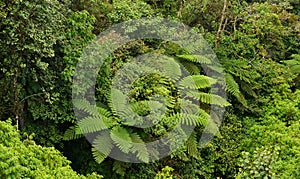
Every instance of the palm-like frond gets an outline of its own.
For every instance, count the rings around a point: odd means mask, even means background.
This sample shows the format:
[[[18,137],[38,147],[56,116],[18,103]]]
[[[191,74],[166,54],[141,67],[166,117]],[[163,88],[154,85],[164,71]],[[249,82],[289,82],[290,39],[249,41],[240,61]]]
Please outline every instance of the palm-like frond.
[[[229,106],[232,105],[223,98],[217,95],[213,94],[206,93],[202,92],[191,91],[187,91],[186,94],[187,96],[195,99],[200,101],[200,102],[208,104],[212,104],[222,106]]]
[[[197,159],[199,158],[199,154],[198,145],[197,136],[195,132],[192,132],[192,133],[187,141],[186,140],[187,151],[189,155]]]
[[[131,138],[133,143],[132,146],[131,152],[134,154],[136,153],[137,158],[144,162],[147,163],[149,162],[149,155],[148,151],[146,147],[146,144],[144,142],[137,133],[131,133]]]
[[[225,77],[226,83],[226,91],[227,91],[232,94],[232,95],[237,96],[240,94],[239,86],[236,82],[231,74],[227,73],[226,73],[224,77]]]
[[[179,61],[184,67],[191,75],[200,75],[200,73],[199,64],[196,64],[192,62],[188,61]]]
[[[89,114],[89,115],[98,116],[98,112],[99,113],[96,105],[89,104],[91,103],[88,100],[84,99],[74,99],[73,102],[74,107],[78,109],[79,110],[81,110]]]
[[[72,126],[68,129],[67,129],[65,133],[64,132],[63,140],[73,140],[78,139],[82,137],[83,137],[83,135],[78,125],[74,125],[76,126]]]
[[[201,64],[212,64],[211,60],[205,57],[206,56],[198,55],[177,55],[177,56],[179,59],[188,61]]]
[[[230,105],[225,99],[218,95],[205,92],[215,84],[220,85],[219,79],[202,75],[202,66],[218,73],[222,73],[222,68],[214,64],[208,56],[196,55],[178,55],[176,60],[194,75],[182,78],[183,74],[180,65],[170,58],[163,58],[156,63],[146,58],[144,63],[139,64],[130,64],[124,70],[117,74],[120,81],[115,81],[116,84],[122,84],[122,80],[132,81],[139,77],[139,70],[144,70],[146,75],[156,73],[158,73],[165,77],[160,78],[160,86],[155,89],[153,93],[160,90],[165,95],[173,93],[162,100],[153,96],[146,98],[150,101],[133,99],[131,103],[129,97],[122,93],[127,89],[129,85],[111,89],[111,93],[107,98],[108,104],[101,107],[90,104],[90,101],[79,99],[74,101],[74,107],[85,114],[76,126],[72,127],[66,131],[65,139],[74,139],[83,134],[92,133],[98,134],[94,140],[92,146],[93,155],[99,164],[113,151],[117,151],[126,154],[134,155],[141,161],[146,163],[150,161],[150,156],[156,156],[159,152],[148,150],[139,133],[135,133],[129,128],[124,126],[129,125],[143,124],[146,119],[159,121],[159,125],[167,132],[175,127],[177,123],[187,126],[205,126],[209,124],[215,129],[209,114],[210,110],[205,110],[201,109],[199,104],[217,105],[222,107]],[[193,133],[186,143],[188,154],[196,158],[198,155],[197,140],[197,135]],[[227,75],[228,81],[227,91],[234,95],[238,95],[239,89],[232,76]],[[176,126],[177,133],[170,137],[175,141],[174,149],[177,145],[176,141],[185,134],[182,128]],[[181,157],[187,158],[186,153],[180,153]],[[177,87],[167,87],[171,84],[178,85]],[[158,136],[165,132],[156,132]],[[177,96],[181,92],[181,99]]]
[[[103,121],[104,116],[100,117],[88,116],[90,117],[85,117],[85,118],[78,122],[78,127],[79,125],[81,130],[83,134],[91,133],[103,130],[103,129],[107,129],[107,127],[105,123]]]
[[[206,125],[208,118],[209,120],[209,115],[204,111],[202,109],[202,113],[198,115],[191,114],[181,113],[180,114],[179,122],[182,124],[193,126],[205,126],[205,123]]]
[[[97,163],[101,163],[106,159],[108,155],[102,154],[104,153],[98,152],[100,151],[95,148],[90,149],[92,150],[92,153],[94,158]]]
[[[188,76],[182,79],[179,83],[179,84],[181,87],[181,88],[198,89],[208,88],[212,86],[211,85],[215,84],[218,81],[215,79],[211,78],[207,76],[201,75],[191,75],[193,76]]]
[[[110,137],[108,131],[103,131],[105,132],[102,132],[97,136],[93,142],[92,146],[93,146],[92,150],[94,158],[95,158],[98,163],[101,163],[110,153],[113,148],[113,142]]]
[[[130,133],[125,128],[118,126],[117,126],[113,128],[112,127],[110,135],[111,139],[112,139],[117,147],[123,152],[128,154],[133,145],[132,144],[132,140],[130,136]]]

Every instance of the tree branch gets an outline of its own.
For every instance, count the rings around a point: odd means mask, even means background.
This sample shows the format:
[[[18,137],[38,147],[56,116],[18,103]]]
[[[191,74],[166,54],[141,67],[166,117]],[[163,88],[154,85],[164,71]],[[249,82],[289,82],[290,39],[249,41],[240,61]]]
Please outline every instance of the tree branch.
[[[215,50],[217,48],[222,37],[221,35],[222,33],[222,26],[224,31],[225,27],[223,27],[223,23],[225,18],[225,13],[227,6],[227,0],[224,0],[223,8],[220,22],[219,26],[216,36]],[[227,24],[227,21],[226,22]]]

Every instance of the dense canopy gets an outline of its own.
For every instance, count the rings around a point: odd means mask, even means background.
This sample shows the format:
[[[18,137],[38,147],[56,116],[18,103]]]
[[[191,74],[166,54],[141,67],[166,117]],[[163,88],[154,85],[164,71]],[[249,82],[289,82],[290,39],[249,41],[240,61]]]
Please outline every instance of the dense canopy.
[[[294,0],[94,0],[0,0],[0,174],[0,178],[160,178],[300,178],[300,16],[300,1]],[[114,49],[103,61],[102,65],[80,74],[77,66],[85,68],[101,58],[93,56],[92,50],[99,50],[107,53]],[[146,29],[153,29],[144,36],[167,34],[175,39],[137,38]],[[182,24],[168,29],[164,18],[175,24]],[[92,82],[88,80],[89,72],[95,72]],[[156,19],[151,21],[133,21],[140,18]],[[105,31],[111,27],[123,27],[112,31]],[[164,139],[154,145],[148,144],[159,139]],[[114,26],[124,22],[128,23],[127,26]],[[186,32],[195,32],[199,36],[191,35]],[[203,137],[209,140],[202,145]],[[179,40],[188,38],[188,43]],[[86,85],[78,88],[77,83]],[[90,46],[96,42],[101,45]]]

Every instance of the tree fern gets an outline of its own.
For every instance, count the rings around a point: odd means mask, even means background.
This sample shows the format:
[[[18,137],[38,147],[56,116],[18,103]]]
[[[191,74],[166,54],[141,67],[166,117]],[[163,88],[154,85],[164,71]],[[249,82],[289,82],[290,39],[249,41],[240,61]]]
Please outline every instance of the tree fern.
[[[230,105],[224,98],[218,95],[208,92],[213,85],[221,85],[220,80],[202,74],[201,65],[207,68],[218,73],[222,73],[221,67],[215,65],[214,62],[204,55],[178,55],[177,59],[186,69],[189,65],[189,71],[194,71],[192,76],[184,76],[182,67],[171,58],[164,57],[156,63],[152,62],[150,56],[145,56],[145,62],[141,63],[129,63],[124,66],[124,69],[117,73],[112,84],[110,93],[107,97],[108,104],[99,106],[91,104],[88,100],[78,99],[74,100],[74,106],[76,110],[82,113],[81,117],[76,126],[72,127],[65,132],[65,139],[74,139],[83,134],[93,134],[92,152],[95,159],[100,164],[107,156],[118,157],[113,155],[128,156],[136,157],[136,161],[149,163],[153,158],[159,158],[160,154],[150,147],[148,149],[144,139],[154,140],[161,135],[168,135],[170,141],[163,141],[162,143],[170,144],[169,149],[177,149],[179,145],[187,144],[187,153],[193,157],[197,157],[197,136],[193,132],[190,138],[187,136],[190,131],[185,131],[179,126],[199,127],[203,127],[209,124],[214,131],[216,126],[211,118],[209,106],[214,105],[225,107]],[[147,96],[142,99],[129,98],[127,93],[131,88],[131,83],[123,85],[122,81],[127,81],[132,82],[139,77],[139,70],[144,70],[144,75],[148,75],[153,73],[157,73],[165,77],[157,78],[153,77],[153,80],[159,79],[159,86],[151,85],[156,90],[150,90],[149,97]],[[226,89],[234,94],[238,94],[238,90],[233,78],[228,75],[231,84]],[[145,128],[133,131],[132,126],[138,125],[145,126],[145,121],[151,124],[156,124],[161,129],[153,127]],[[207,108],[201,110],[199,104],[206,106]],[[187,158],[185,153],[181,154],[183,158]],[[168,85],[177,86],[171,89]],[[158,91],[157,98],[153,93]],[[163,132],[157,131],[151,132],[155,130],[162,130]],[[138,93],[138,90],[132,90],[134,92]],[[174,133],[167,133],[172,130]],[[183,138],[189,141],[182,141]],[[147,88],[147,86],[138,88]],[[162,57],[158,55],[157,58]],[[80,128],[80,135],[78,131]]]

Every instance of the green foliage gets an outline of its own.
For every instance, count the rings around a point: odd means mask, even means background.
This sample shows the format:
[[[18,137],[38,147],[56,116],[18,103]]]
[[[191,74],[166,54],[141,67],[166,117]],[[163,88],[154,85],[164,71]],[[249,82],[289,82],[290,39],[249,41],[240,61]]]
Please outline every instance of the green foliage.
[[[62,138],[62,130],[65,130],[64,125],[57,126],[68,122],[73,122],[75,118],[72,114],[71,93],[71,85],[73,72],[84,47],[94,36],[92,33],[94,19],[86,11],[78,12],[71,12],[67,3],[62,3],[58,1],[41,1],[37,2],[17,1],[4,1],[5,6],[1,6],[1,12],[6,13],[5,18],[1,18],[1,36],[0,43],[5,45],[0,51],[3,62],[0,66],[1,72],[1,82],[5,96],[1,95],[1,99],[5,104],[0,103],[3,107],[1,115],[4,119],[8,117],[16,119],[14,122],[18,123],[18,127],[29,133],[36,133],[36,141],[41,144],[52,146],[60,142]],[[11,100],[5,97],[8,96]]]
[[[174,170],[172,167],[166,166],[162,169],[162,171],[157,173],[155,177],[155,179],[172,179],[173,177],[174,176],[170,173]]]
[[[293,54],[292,57],[294,59],[283,61],[288,67],[291,72],[292,73],[296,76],[294,81],[295,81],[296,84],[295,85],[296,90],[300,85],[300,75],[299,77],[300,69],[300,55],[296,54]]]
[[[288,177],[299,178],[299,158],[293,156],[299,156],[300,139],[298,133],[299,125],[299,90],[293,93],[285,87],[281,87],[285,90],[280,93],[275,93],[271,95],[271,99],[272,103],[264,107],[265,114],[255,122],[255,119],[248,118],[246,128],[248,129],[246,132],[247,138],[242,142],[241,149],[251,154],[250,158],[257,159],[256,155],[260,155],[260,153],[267,153],[265,157],[271,157],[270,160],[273,161],[271,165],[272,169],[269,174],[266,169],[262,169],[270,175],[271,174],[276,177],[284,178]],[[263,174],[260,170],[265,164],[248,163],[244,166],[245,172],[240,173],[243,175],[250,175],[251,177],[259,173]],[[273,148],[278,148],[277,158],[274,158],[273,154],[267,152],[269,150],[276,152]],[[268,149],[257,150],[257,148],[261,148],[264,147]],[[249,173],[251,169],[253,171]]]
[[[298,0],[209,0],[166,0],[162,1],[154,0],[50,0],[31,1],[17,0],[0,0],[0,120],[11,118],[13,122],[0,122],[0,178],[87,178],[73,171],[70,166],[83,175],[95,172],[102,174],[109,178],[278,178],[299,178],[300,164],[299,108],[300,100],[299,84],[300,48],[300,5]],[[180,21],[201,32],[214,50],[222,66],[216,66],[213,52],[206,48],[195,49],[193,43],[187,45],[185,49],[164,39],[140,39],[126,44],[114,51],[101,67],[97,76],[95,91],[96,95],[96,105],[84,100],[74,101],[74,106],[82,118],[76,124],[72,101],[72,86],[74,71],[86,46],[101,32],[111,25],[133,19],[152,16],[165,17]],[[145,142],[153,141],[169,133],[177,123],[189,126],[195,126],[195,129],[180,148],[171,152],[169,157],[145,164],[133,164],[121,162],[107,158],[115,150],[134,156],[143,162],[148,162],[153,153],[146,148]],[[148,52],[169,56],[154,65],[159,69],[165,69],[162,76],[151,70],[152,62],[142,68],[154,73],[140,78],[122,87],[129,87],[129,102],[121,89],[111,89],[114,77],[136,77],[139,67],[134,65],[120,76],[119,70],[131,63],[132,59]],[[202,135],[204,125],[210,125],[215,130],[219,125],[217,135],[204,147],[200,148],[198,141]],[[228,108],[223,119],[211,119],[210,115],[216,115],[209,108],[214,105]],[[212,93],[211,85],[227,92],[228,101]],[[203,66],[210,71],[224,74],[225,81],[206,75]],[[155,126],[139,129],[128,126],[143,124],[143,118]],[[186,135],[178,128],[172,139],[177,142]],[[178,63],[191,75],[187,77],[182,75]],[[45,146],[54,146],[72,161],[72,165],[56,149]],[[82,136],[93,136],[87,142]],[[93,173],[89,178],[102,178]],[[157,27],[158,32],[163,33],[163,28]],[[34,144],[33,139],[44,147]],[[26,138],[27,133],[36,133]],[[196,54],[200,51],[207,55]],[[24,137],[19,134],[18,129],[22,132]]]
[[[276,178],[275,173],[273,168],[276,161],[278,157],[279,153],[277,148],[274,149],[270,148],[265,149],[263,146],[262,148],[256,149],[253,154],[254,155],[250,155],[247,151],[242,153],[242,158],[240,166],[241,166],[240,172],[237,177],[238,178]]]
[[[92,15],[95,17],[95,21],[93,24],[94,30],[93,28],[93,33],[97,35],[99,34],[111,25],[112,25],[112,23],[110,19],[108,18],[107,14],[111,12],[113,8],[112,9],[112,4],[107,0],[72,0],[72,3],[70,8],[75,12],[82,11],[87,11]]]
[[[300,55],[296,54],[293,54],[292,57],[294,59],[290,60],[287,60],[283,62],[286,63],[289,67],[292,72],[292,73],[299,74],[300,68]]]
[[[153,13],[153,11],[149,5],[144,2],[140,0],[132,1],[134,0],[115,0],[113,4],[113,8],[111,12],[106,15],[111,19],[113,23],[118,23],[129,20],[133,19],[137,19],[143,17],[148,17],[152,15]]]
[[[7,90],[11,88],[7,95],[11,97],[12,100],[8,101],[4,99],[7,104],[6,111],[11,111],[15,116],[5,116],[1,114],[2,118],[11,117],[17,117],[22,127],[24,122],[23,113],[24,103],[28,99],[39,99],[41,96],[45,100],[52,101],[49,91],[49,88],[54,86],[53,80],[57,77],[49,70],[50,61],[46,60],[54,57],[55,53],[54,46],[64,36],[60,33],[63,31],[63,23],[68,13],[64,5],[56,1],[44,1],[36,2],[18,1],[1,1],[2,5],[0,11],[4,14],[0,21],[1,27],[1,34],[0,43],[4,46],[0,50],[1,60],[1,81],[5,83],[3,88]],[[48,23],[48,27],[44,25]]]
[[[53,147],[49,148],[40,146],[35,144],[35,142],[31,140],[32,136],[30,136],[23,141],[21,141],[21,136],[16,129],[16,127],[11,125],[11,120],[5,122],[0,122],[0,140],[1,142],[0,147],[1,151],[0,158],[0,174],[1,178],[67,178],[90,178],[92,179],[101,178],[103,177],[94,173],[86,177],[78,174],[69,167],[70,162],[57,151]]]

